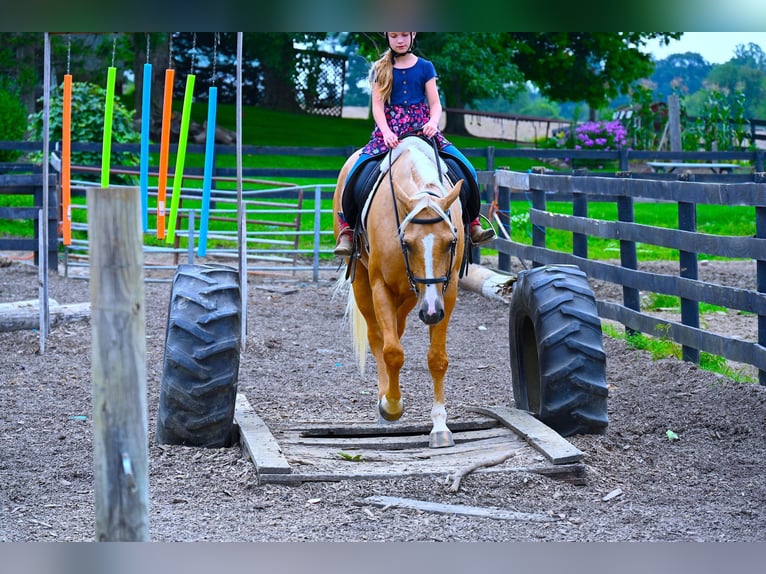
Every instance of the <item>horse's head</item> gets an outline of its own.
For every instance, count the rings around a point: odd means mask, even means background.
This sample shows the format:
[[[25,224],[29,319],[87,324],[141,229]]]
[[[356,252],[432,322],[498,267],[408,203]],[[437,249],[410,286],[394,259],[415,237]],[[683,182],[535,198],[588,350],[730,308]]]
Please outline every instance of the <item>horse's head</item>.
[[[464,234],[461,209],[458,199],[463,181],[451,187],[445,187],[438,177],[433,161],[414,150],[411,154],[412,168],[409,173],[400,171],[393,179],[394,196],[401,209],[402,218],[399,227],[399,236],[410,286],[418,295],[418,316],[425,323],[430,325],[438,323],[445,317],[444,294],[449,288],[456,294],[457,284],[456,271],[459,267],[464,245]]]

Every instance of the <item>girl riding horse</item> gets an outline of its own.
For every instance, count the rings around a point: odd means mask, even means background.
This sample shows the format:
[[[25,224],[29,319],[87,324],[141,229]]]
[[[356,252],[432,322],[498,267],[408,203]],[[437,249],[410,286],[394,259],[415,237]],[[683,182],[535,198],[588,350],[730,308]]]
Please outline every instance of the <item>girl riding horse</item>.
[[[434,138],[440,150],[446,152],[466,166],[474,182],[466,182],[466,187],[473,193],[478,193],[475,170],[466,157],[442,135],[438,128],[442,110],[436,80],[436,72],[432,63],[413,54],[412,50],[416,32],[386,32],[389,49],[374,63],[372,72],[373,82],[372,107],[375,126],[370,139],[346,178],[348,182],[357,167],[371,157],[386,153],[399,145],[401,135],[417,130],[427,137]],[[340,257],[349,257],[353,250],[353,222],[348,222],[342,212],[338,212],[340,230],[334,254]],[[470,213],[470,241],[476,245],[487,242],[495,236],[494,229],[482,229],[478,213]],[[472,205],[478,205],[479,201],[473,201]],[[343,193],[354,193],[347,189]]]

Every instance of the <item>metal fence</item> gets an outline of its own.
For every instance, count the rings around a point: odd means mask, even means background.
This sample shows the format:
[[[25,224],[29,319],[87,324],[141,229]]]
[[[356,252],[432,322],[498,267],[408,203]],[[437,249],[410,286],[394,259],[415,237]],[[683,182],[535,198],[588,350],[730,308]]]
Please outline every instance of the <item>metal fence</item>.
[[[243,207],[247,227],[245,247],[248,273],[285,280],[318,280],[335,276],[339,264],[332,257],[332,248],[322,248],[322,238],[333,234],[332,230],[322,230],[321,220],[322,214],[331,214],[332,209],[322,209],[322,200],[331,198],[335,186],[326,184],[243,191]],[[237,204],[237,192],[233,190],[212,189],[207,230],[203,232],[200,202],[201,196],[199,188],[181,188],[176,233],[160,240],[156,229],[144,229],[145,280],[153,282],[167,282],[172,280],[177,264],[181,261],[193,263],[203,259],[236,263],[238,259]],[[67,277],[88,277],[90,267],[87,215],[87,203],[72,203],[72,242],[62,249],[64,273]],[[73,194],[83,194],[93,182],[74,181],[72,185]],[[157,208],[148,208],[149,220],[157,215]],[[149,190],[149,197],[156,197],[158,191],[154,188]],[[335,244],[329,239],[324,245]]]

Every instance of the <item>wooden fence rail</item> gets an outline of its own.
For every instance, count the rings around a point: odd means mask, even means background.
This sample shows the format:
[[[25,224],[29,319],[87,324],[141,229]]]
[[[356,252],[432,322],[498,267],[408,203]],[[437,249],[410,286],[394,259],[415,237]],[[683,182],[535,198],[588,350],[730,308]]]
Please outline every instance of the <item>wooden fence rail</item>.
[[[39,216],[43,207],[43,177],[41,173],[34,174],[0,174],[0,194],[31,198],[31,205],[25,206],[6,206],[0,205],[0,220],[19,221],[29,222],[33,230],[33,238],[6,236],[0,237],[0,251],[33,251],[36,265],[38,261],[39,239]],[[59,217],[58,186],[58,178],[56,174],[50,174],[48,181],[48,212],[47,216],[48,234],[48,248],[49,260],[53,270],[57,270],[58,232]]]
[[[755,172],[764,172],[766,160],[766,150],[760,149],[754,151],[682,152],[631,150],[627,149],[606,151],[559,149],[503,148],[489,146],[480,148],[461,148],[466,157],[483,160],[486,171],[492,171],[502,164],[503,158],[532,158],[541,160],[550,159],[566,160],[575,167],[583,160],[598,160],[617,163],[619,171],[629,171],[631,162],[663,161],[684,162],[698,161],[707,163],[740,161],[748,163]],[[244,157],[252,156],[335,157],[339,159],[336,169],[248,167],[243,168],[243,177],[281,177],[335,179],[346,158],[355,150],[355,146],[331,147],[267,146],[241,146]],[[16,149],[28,152],[42,151],[42,142],[16,142],[0,141],[0,149]],[[101,143],[80,143],[72,142],[72,152],[84,151],[99,153],[103,150]],[[115,144],[111,145],[113,152],[128,152],[138,155],[140,151],[140,144]],[[221,156],[235,156],[236,146],[217,145],[215,149],[216,159]],[[215,167],[214,177],[233,177],[237,175],[235,168]],[[205,146],[198,144],[187,145],[187,154],[205,154]],[[185,167],[184,175],[202,176],[203,168]],[[150,144],[150,153],[160,153],[160,144]],[[177,143],[170,146],[171,155],[177,152]],[[18,171],[20,163],[8,164]],[[0,174],[4,165],[0,164]],[[57,149],[55,142],[52,149]],[[90,168],[101,168],[94,165]]]
[[[592,278],[623,286],[623,304],[597,300],[600,317],[623,323],[628,329],[654,335],[659,333],[682,345],[684,359],[699,362],[699,350],[753,366],[759,370],[759,383],[766,385],[766,173],[750,174],[751,181],[738,183],[698,182],[689,177],[671,181],[640,179],[628,173],[623,177],[605,177],[525,173],[498,171],[493,174],[482,174],[482,182],[486,184],[493,179],[506,206],[510,206],[510,195],[522,191],[531,203],[530,220],[533,229],[531,245],[498,238],[494,245],[506,258],[500,260],[500,266],[507,265],[511,255],[532,261],[534,265],[561,263],[577,265]],[[749,206],[753,208],[757,234],[753,237],[709,235],[696,230],[696,208],[697,204]],[[697,265],[700,253],[725,257],[752,259],[756,261],[757,281],[756,291],[699,281]],[[756,314],[758,318],[757,343],[734,339],[701,330],[699,320],[699,302]],[[679,276],[658,274],[638,270],[636,243],[650,244],[679,250]],[[679,229],[660,228],[636,223],[633,216],[634,200],[672,201],[678,204]],[[639,291],[678,296],[681,300],[681,323],[661,320],[640,311]],[[620,265],[587,259],[587,237],[618,240],[620,244]],[[617,203],[618,221],[603,221],[586,217],[588,201],[612,201]],[[549,228],[573,233],[573,254],[546,249],[546,233]],[[573,215],[554,214],[546,210],[548,200],[573,202]]]

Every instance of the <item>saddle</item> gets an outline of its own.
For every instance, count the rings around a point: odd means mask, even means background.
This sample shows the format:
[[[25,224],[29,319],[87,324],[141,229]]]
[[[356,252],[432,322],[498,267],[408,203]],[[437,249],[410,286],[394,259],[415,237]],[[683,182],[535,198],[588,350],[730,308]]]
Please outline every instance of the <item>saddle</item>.
[[[342,204],[343,214],[351,228],[357,228],[361,208],[366,202],[381,174],[381,163],[387,154],[383,153],[364,160],[354,171],[346,182],[342,197]],[[481,201],[478,183],[473,176],[469,167],[457,157],[441,150],[439,155],[447,166],[447,176],[451,182],[456,182],[461,179],[465,180],[460,193],[463,216],[463,223],[466,225],[480,214]],[[423,138],[427,143],[431,146],[430,141]]]

